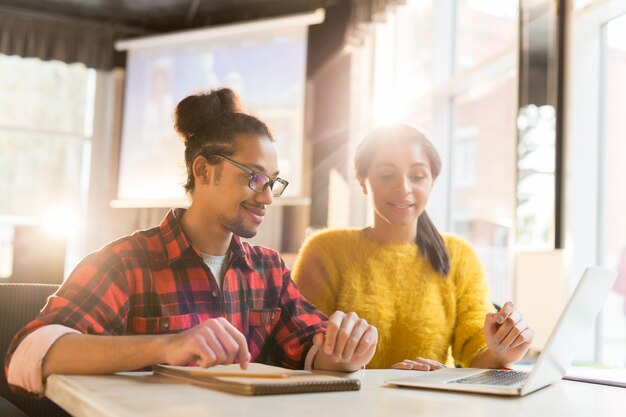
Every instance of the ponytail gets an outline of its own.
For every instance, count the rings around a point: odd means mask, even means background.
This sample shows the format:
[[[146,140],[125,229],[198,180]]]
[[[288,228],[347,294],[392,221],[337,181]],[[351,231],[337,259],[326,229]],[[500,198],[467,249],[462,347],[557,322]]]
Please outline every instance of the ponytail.
[[[416,243],[419,248],[420,252],[429,262],[434,270],[439,274],[443,276],[447,276],[450,270],[450,260],[448,251],[442,237],[434,225],[425,211],[418,217],[417,228]]]

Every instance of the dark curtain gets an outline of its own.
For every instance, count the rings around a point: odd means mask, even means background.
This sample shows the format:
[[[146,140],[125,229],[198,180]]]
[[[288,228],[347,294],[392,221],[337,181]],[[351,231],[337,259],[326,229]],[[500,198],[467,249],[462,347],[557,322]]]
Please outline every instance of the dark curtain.
[[[114,67],[116,57],[113,42],[129,34],[115,27],[97,23],[87,23],[48,19],[43,17],[14,15],[2,13],[0,17],[0,53],[7,55],[17,55],[23,57],[33,57],[45,60],[58,60],[68,63],[80,62],[91,68],[102,70],[109,70]]]

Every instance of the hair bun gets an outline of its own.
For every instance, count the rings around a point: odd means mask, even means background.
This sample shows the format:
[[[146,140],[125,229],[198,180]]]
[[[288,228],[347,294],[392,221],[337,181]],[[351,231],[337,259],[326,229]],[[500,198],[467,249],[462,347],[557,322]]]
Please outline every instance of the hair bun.
[[[182,100],[177,106],[175,110],[175,129],[185,140],[185,144],[192,136],[196,135],[206,129],[212,121],[226,114],[239,113],[244,113],[238,96],[234,91],[228,88],[222,88],[189,96]]]

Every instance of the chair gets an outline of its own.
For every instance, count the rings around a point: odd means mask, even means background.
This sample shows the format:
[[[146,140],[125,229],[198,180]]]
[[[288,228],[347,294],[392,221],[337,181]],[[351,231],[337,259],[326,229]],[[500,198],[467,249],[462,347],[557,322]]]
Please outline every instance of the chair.
[[[0,417],[29,417],[25,414],[8,400],[0,396]]]
[[[48,297],[58,289],[59,285],[47,284],[30,284],[2,283],[0,287],[0,356],[3,365],[7,350],[13,337],[22,327],[35,318],[45,303]],[[27,416],[34,417],[65,417],[69,415],[54,403],[47,399],[40,399],[11,391],[6,380],[4,369],[2,369],[0,380],[0,417],[23,417]]]

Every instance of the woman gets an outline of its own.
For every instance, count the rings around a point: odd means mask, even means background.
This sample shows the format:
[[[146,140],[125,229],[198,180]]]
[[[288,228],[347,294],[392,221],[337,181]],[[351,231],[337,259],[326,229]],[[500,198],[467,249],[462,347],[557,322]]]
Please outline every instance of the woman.
[[[393,367],[399,369],[435,370],[450,362],[450,352],[455,363],[464,367],[496,368],[505,367],[521,359],[530,347],[534,333],[511,303],[506,303],[498,313],[494,312],[479,260],[470,246],[458,237],[439,234],[425,210],[434,182],[441,171],[441,160],[432,143],[415,128],[402,124],[375,129],[357,148],[355,159],[356,178],[374,210],[374,225],[361,229],[327,230],[312,236],[303,246],[292,274],[304,296],[323,311],[353,311],[379,329],[379,342],[377,351],[369,366],[373,368]]]

